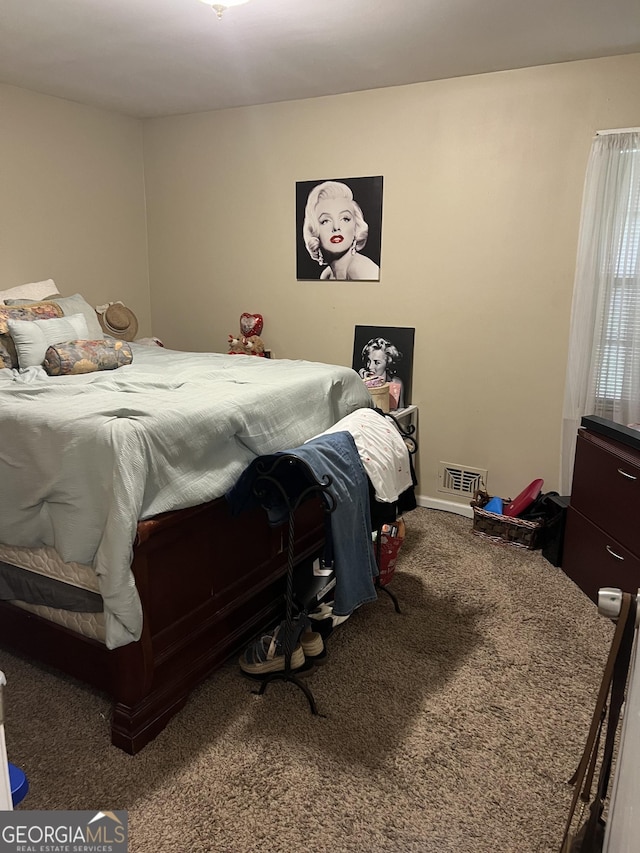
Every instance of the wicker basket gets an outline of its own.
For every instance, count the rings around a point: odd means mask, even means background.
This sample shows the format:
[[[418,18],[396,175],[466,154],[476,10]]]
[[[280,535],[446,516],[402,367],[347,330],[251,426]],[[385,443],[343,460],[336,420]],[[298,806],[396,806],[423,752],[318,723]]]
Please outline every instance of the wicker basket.
[[[483,508],[491,498],[486,491],[476,491],[474,498],[470,503],[473,510],[473,526],[472,533],[481,537],[497,543],[502,543],[533,550],[542,546],[542,533],[545,523],[543,519],[532,521],[486,511]],[[509,498],[504,502],[509,502]]]

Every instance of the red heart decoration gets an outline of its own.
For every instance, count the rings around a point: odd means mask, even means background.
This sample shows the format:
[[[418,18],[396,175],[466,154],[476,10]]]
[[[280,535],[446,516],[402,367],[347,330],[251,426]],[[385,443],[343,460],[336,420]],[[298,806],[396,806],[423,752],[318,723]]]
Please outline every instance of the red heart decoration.
[[[261,314],[253,314],[245,312],[240,315],[240,328],[243,335],[247,337],[254,335],[260,335],[263,329],[263,318]]]

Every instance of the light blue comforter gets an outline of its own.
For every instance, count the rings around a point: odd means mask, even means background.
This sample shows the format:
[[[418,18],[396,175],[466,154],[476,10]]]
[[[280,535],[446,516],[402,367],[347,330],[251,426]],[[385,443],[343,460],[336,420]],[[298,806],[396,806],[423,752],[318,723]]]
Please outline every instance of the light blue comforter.
[[[30,547],[53,546],[63,559],[94,566],[105,608],[107,646],[114,648],[139,639],[142,626],[141,606],[130,567],[137,521],[170,510],[192,506],[222,496],[256,456],[300,445],[354,410],[371,405],[369,394],[358,375],[350,368],[317,363],[204,353],[185,353],[133,344],[134,363],[116,370],[77,376],[48,377],[40,367],[20,371],[0,370],[0,543]]]

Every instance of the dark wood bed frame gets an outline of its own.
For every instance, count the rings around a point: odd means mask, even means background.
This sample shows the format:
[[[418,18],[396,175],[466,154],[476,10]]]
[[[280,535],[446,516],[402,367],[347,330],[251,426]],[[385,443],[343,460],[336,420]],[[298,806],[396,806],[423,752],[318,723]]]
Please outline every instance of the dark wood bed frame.
[[[143,609],[143,632],[140,640],[115,650],[0,600],[0,643],[34,661],[45,663],[102,690],[114,699],[111,730],[112,744],[134,755],[156,736],[187,701],[190,691],[266,626],[278,620],[284,610],[284,578],[287,566],[287,527],[269,528],[264,510],[257,509],[232,517],[223,498],[193,508],[171,512],[139,523],[132,566]],[[304,503],[295,513],[296,559],[305,559],[321,550],[324,538],[323,510],[319,498]]]

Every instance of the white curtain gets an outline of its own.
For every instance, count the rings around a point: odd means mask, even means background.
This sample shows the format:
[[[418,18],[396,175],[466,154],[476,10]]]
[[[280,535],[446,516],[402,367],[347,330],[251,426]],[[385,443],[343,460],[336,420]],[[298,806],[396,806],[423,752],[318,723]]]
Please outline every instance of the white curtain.
[[[586,174],[573,297],[562,431],[561,466],[561,492],[570,494],[577,430],[584,415],[598,415],[621,424],[640,422],[640,129],[599,133],[594,139]]]

